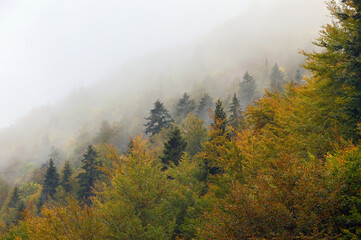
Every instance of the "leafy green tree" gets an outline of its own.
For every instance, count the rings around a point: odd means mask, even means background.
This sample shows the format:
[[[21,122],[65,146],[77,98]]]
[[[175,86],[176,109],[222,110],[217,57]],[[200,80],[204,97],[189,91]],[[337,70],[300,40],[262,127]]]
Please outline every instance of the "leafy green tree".
[[[60,184],[64,189],[66,193],[68,193],[72,190],[71,179],[73,172],[73,170],[71,166],[69,161],[65,161],[61,174],[61,179]]]
[[[204,125],[204,121],[198,117],[199,116],[193,114],[189,114],[184,120],[181,125],[181,132],[187,144],[186,147],[186,152],[190,154],[190,156],[193,156],[202,150],[202,145],[207,139],[207,130],[205,126]]]
[[[257,86],[255,81],[253,77],[247,72],[246,72],[243,78],[243,81],[239,83],[240,89],[240,97],[242,102],[244,106],[246,106],[253,102],[255,100],[256,96],[256,92]]]
[[[49,197],[52,198],[56,192],[56,189],[59,185],[59,175],[52,159],[50,159],[49,162],[48,167],[46,172],[42,190],[38,204],[38,210],[40,210],[40,209],[43,204],[43,203],[47,201]]]
[[[213,109],[214,105],[212,97],[207,93],[205,93],[202,98],[197,108],[197,113],[199,117],[207,123],[210,118],[208,115],[209,115],[209,109]]]
[[[331,23],[326,25],[320,33],[320,36],[315,43],[316,46],[320,47],[323,51],[308,53],[304,53],[307,57],[305,68],[311,71],[314,75],[318,82],[322,82],[322,86],[325,95],[331,93],[337,98],[335,101],[340,101],[344,102],[341,108],[334,112],[334,117],[341,119],[348,127],[345,131],[346,135],[351,137],[355,140],[360,138],[360,134],[356,130],[361,118],[361,37],[361,4],[359,0],[344,0],[340,2],[330,1],[329,6],[333,20]]]
[[[98,154],[91,144],[89,145],[87,149],[83,155],[83,159],[81,161],[82,164],[81,167],[83,171],[78,175],[79,189],[78,194],[78,198],[88,204],[90,204],[91,203],[89,198],[95,194],[91,191],[94,186],[95,181],[100,177],[101,173],[100,169],[98,168],[102,165],[101,164],[97,159]]]
[[[235,92],[230,105],[230,111],[229,124],[233,129],[235,131],[239,131],[242,127],[244,125],[244,121],[242,109],[239,101],[236,95],[236,93]]]
[[[272,69],[270,76],[270,88],[271,92],[280,91],[281,93],[284,89],[283,87],[284,81],[284,77],[282,73],[279,68],[278,64],[276,62],[274,66]]]
[[[165,167],[166,169],[169,165],[171,161],[172,162],[177,166],[180,159],[184,152],[186,148],[187,143],[181,135],[181,133],[178,127],[174,126],[167,141],[164,145],[163,155],[161,156],[161,160]]]
[[[163,103],[158,100],[154,103],[154,108],[150,111],[150,115],[148,118],[144,118],[148,121],[144,126],[146,127],[145,132],[146,134],[150,133],[152,135],[158,134],[161,130],[163,128],[167,128],[169,127],[172,120],[167,109],[163,106]]]
[[[176,106],[175,117],[175,119],[179,122],[183,120],[187,115],[195,110],[196,106],[195,102],[192,98],[191,100],[190,97],[187,93],[184,93],[183,96],[179,101]]]

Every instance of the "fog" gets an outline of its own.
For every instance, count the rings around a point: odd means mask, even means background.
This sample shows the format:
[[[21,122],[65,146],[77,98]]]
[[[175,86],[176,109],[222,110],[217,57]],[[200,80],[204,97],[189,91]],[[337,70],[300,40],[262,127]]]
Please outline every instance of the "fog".
[[[76,166],[87,144],[98,144],[104,121],[117,130],[115,135],[107,140],[121,151],[126,150],[129,139],[144,131],[144,120],[156,99],[161,99],[172,114],[177,100],[187,91],[197,103],[206,91],[215,99],[222,98],[226,104],[238,87],[239,81],[247,70],[257,80],[259,97],[269,85],[266,75],[276,62],[279,66],[286,80],[294,79],[295,71],[300,69],[305,58],[297,52],[301,50],[313,51],[312,43],[321,27],[328,21],[326,7],[323,0],[261,0],[255,1],[229,0],[143,1],[0,1],[0,127],[8,127],[0,130],[0,170],[5,178],[31,175],[31,171],[48,160],[51,149],[55,147],[61,154],[61,161],[68,160]]]
[[[176,46],[196,39],[206,33],[219,24],[247,10],[251,4],[251,0],[192,0],[184,1],[176,0],[172,1],[156,0],[120,1],[112,0],[102,1],[88,0],[66,1],[24,0],[12,1],[1,0],[0,5],[0,108],[2,113],[0,117],[0,128],[10,126],[15,120],[35,107],[59,101],[70,91],[83,86],[87,86],[108,76],[119,69],[124,64],[149,53]]]

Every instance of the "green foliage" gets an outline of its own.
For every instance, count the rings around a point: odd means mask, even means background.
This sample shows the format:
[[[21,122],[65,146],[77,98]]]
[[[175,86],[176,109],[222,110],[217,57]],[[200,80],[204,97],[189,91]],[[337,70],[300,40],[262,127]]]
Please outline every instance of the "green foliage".
[[[271,92],[276,92],[274,91],[283,92],[284,88],[283,89],[284,79],[283,73],[280,70],[277,63],[276,62],[274,66],[272,69],[270,76],[270,88]]]
[[[176,106],[175,117],[175,119],[179,122],[181,122],[187,115],[195,110],[196,106],[195,102],[192,98],[191,100],[190,97],[187,93],[184,93],[183,97],[180,99],[179,100]]]
[[[230,105],[230,110],[229,125],[232,127],[233,131],[239,131],[243,128],[245,123],[244,122],[243,112],[239,101],[236,95],[236,93],[235,92]]]
[[[52,198],[56,192],[56,189],[59,185],[59,175],[52,159],[50,159],[49,162],[48,167],[46,172],[42,190],[38,204],[39,211],[44,202],[45,202],[50,198],[48,197]]]
[[[164,145],[163,155],[161,156],[161,160],[164,165],[164,168],[166,168],[172,163],[176,165],[177,166],[180,159],[186,148],[187,143],[186,143],[185,139],[181,136],[181,132],[177,126],[174,126],[172,130],[168,139]]]
[[[197,108],[197,113],[199,117],[207,123],[208,121],[206,120],[210,119],[208,115],[209,115],[209,110],[212,110],[214,105],[212,97],[207,93],[205,93],[202,98]]]
[[[160,132],[162,128],[167,128],[171,125],[170,124],[172,121],[168,111],[158,99],[154,104],[154,108],[150,111],[150,115],[148,118],[144,118],[148,121],[144,126],[146,127],[145,132],[146,134],[150,133],[152,136]]]
[[[186,152],[192,156],[193,156],[199,152],[200,152],[202,148],[202,144],[207,140],[207,130],[205,126],[204,125],[204,121],[200,119],[197,115],[189,114],[184,120],[181,124],[181,132],[187,144],[186,147]]]
[[[214,128],[218,128],[217,130],[219,135],[223,135],[226,131],[227,121],[226,114],[224,110],[222,101],[219,99],[218,99],[215,105],[215,110],[214,114],[213,119],[214,122],[210,125]]]
[[[83,201],[88,204],[92,203],[91,202],[89,197],[94,196],[92,189],[94,186],[95,182],[100,176],[101,172],[99,168],[102,164],[97,159],[98,154],[97,153],[92,145],[89,145],[87,149],[83,155],[82,163],[81,167],[83,171],[78,175],[78,180],[80,187],[79,186],[78,196],[79,200]]]
[[[71,176],[72,178],[73,171],[72,169],[69,161],[65,161],[63,168],[61,172],[61,177],[60,184],[64,189],[66,193],[69,193],[72,189]]]
[[[257,87],[256,83],[253,77],[252,77],[247,71],[243,77],[243,81],[239,83],[240,90],[239,91],[240,98],[243,105],[246,106],[254,101],[256,97],[257,92],[256,94]]]

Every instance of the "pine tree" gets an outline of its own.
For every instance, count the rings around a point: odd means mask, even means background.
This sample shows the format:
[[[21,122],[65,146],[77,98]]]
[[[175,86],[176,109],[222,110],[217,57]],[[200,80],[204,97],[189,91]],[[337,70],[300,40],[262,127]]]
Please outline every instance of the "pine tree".
[[[20,199],[19,197],[18,188],[19,187],[15,186],[11,195],[11,199],[10,197],[8,204],[7,205],[8,208],[15,208],[17,205]]]
[[[214,121],[215,122],[211,124],[213,128],[218,128],[218,134],[222,135],[226,133],[227,120],[225,111],[224,110],[222,102],[220,99],[218,99],[215,106]]]
[[[186,148],[186,142],[182,136],[180,131],[178,127],[174,126],[169,137],[167,141],[164,145],[164,149],[163,154],[161,157],[161,161],[165,166],[165,168],[172,162],[177,166],[181,157],[184,152]]]
[[[211,96],[207,93],[205,93],[202,98],[199,104],[197,109],[197,113],[200,118],[206,122],[210,122],[206,120],[208,120],[210,119],[208,115],[208,113],[209,109],[213,109],[213,100]]]
[[[344,130],[346,135],[352,137],[356,142],[361,136],[357,126],[361,118],[361,30],[361,2],[358,0],[344,0],[340,2],[330,1],[329,6],[333,19],[332,23],[327,24],[321,32],[319,38],[315,41],[315,45],[321,48],[322,51],[309,53],[311,54],[304,53],[307,57],[305,68],[311,71],[318,81],[322,81],[325,95],[330,93],[343,102],[343,107],[337,109],[338,111],[334,113],[336,118],[342,119],[348,129]]]
[[[256,94],[256,90],[257,86],[255,81],[253,77],[247,72],[246,72],[243,78],[243,81],[239,83],[240,89],[240,94],[241,100],[244,106],[246,106],[253,102],[254,99],[255,101]]]
[[[148,118],[144,118],[149,121],[144,125],[146,127],[145,132],[146,134],[151,133],[149,134],[154,135],[160,132],[162,128],[167,128],[169,127],[172,120],[167,109],[163,106],[163,103],[158,100],[154,103],[154,108],[150,111],[150,115]]]
[[[296,70],[295,79],[295,83],[297,84],[301,84],[302,82],[302,75],[300,69],[298,69]]]
[[[275,63],[274,68],[273,66],[272,71],[270,77],[270,88],[271,92],[275,92],[276,90],[280,92],[284,91],[283,90],[284,77],[282,73],[279,68],[277,63]]]
[[[47,201],[49,197],[52,198],[56,192],[56,189],[59,185],[59,175],[52,159],[50,158],[44,181],[42,190],[38,204],[38,210],[40,210],[43,203]]]
[[[60,183],[61,185],[64,189],[66,193],[69,193],[72,189],[71,183],[71,179],[73,171],[69,162],[67,161],[65,161],[64,166],[61,173],[61,179]]]
[[[188,114],[194,111],[196,107],[195,102],[192,98],[191,100],[190,97],[187,93],[184,93],[183,96],[179,101],[176,107],[175,118],[176,118],[178,122],[182,121]]]
[[[240,102],[237,97],[236,94],[235,92],[230,105],[230,113],[229,124],[233,129],[235,131],[239,131],[242,127],[244,119],[243,118],[242,108],[241,107]]]
[[[79,187],[78,196],[79,199],[84,201],[85,203],[90,204],[90,202],[89,198],[94,195],[92,191],[92,189],[94,186],[95,181],[100,177],[101,172],[98,168],[102,165],[101,164],[97,159],[97,153],[93,147],[92,145],[89,145],[86,151],[83,155],[83,159],[81,160],[82,164],[81,167],[83,171],[78,176]]]

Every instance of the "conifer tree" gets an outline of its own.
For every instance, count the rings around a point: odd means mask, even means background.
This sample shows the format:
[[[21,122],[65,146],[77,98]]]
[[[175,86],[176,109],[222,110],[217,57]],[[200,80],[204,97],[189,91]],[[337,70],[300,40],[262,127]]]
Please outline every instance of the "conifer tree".
[[[240,89],[240,97],[242,102],[244,106],[246,106],[253,102],[254,99],[255,101],[256,94],[256,90],[257,86],[255,81],[253,77],[247,72],[246,72],[243,78],[243,81],[239,83]]]
[[[94,186],[95,181],[100,177],[101,172],[99,169],[102,163],[97,160],[97,153],[93,147],[92,145],[89,145],[87,149],[83,155],[83,159],[81,160],[82,164],[81,167],[83,171],[78,176],[78,180],[80,187],[79,186],[78,197],[79,199],[84,201],[85,203],[90,204],[90,202],[89,198],[94,195],[92,191],[92,189]]]
[[[64,166],[61,173],[61,179],[60,183],[61,185],[64,189],[66,193],[69,193],[72,189],[71,183],[71,179],[73,171],[69,162],[70,161],[65,161]]]
[[[300,69],[298,69],[296,70],[295,79],[295,83],[297,84],[301,84],[302,82],[302,75]]]
[[[161,157],[161,161],[165,166],[165,168],[172,162],[177,166],[180,159],[186,148],[186,142],[182,136],[180,131],[178,127],[174,126],[169,137],[167,141],[164,145],[164,149],[163,154]]]
[[[38,210],[40,210],[40,209],[43,204],[43,203],[47,201],[49,197],[52,198],[56,192],[56,189],[59,185],[59,175],[52,159],[50,158],[44,181],[42,190],[38,204]]]
[[[222,102],[220,99],[218,99],[215,106],[214,121],[215,122],[211,124],[213,128],[214,127],[220,128],[218,130],[218,134],[219,134],[223,135],[226,131],[227,120],[225,111],[224,110]]]
[[[205,121],[209,119],[208,115],[208,111],[209,109],[213,109],[213,105],[214,106],[212,97],[207,93],[205,93],[202,98],[198,106],[197,111],[198,116],[206,122],[208,122],[209,121]]]
[[[175,117],[178,122],[182,121],[188,114],[194,111],[196,107],[195,102],[192,98],[191,100],[190,97],[187,93],[184,93],[183,96],[179,101],[176,107]]]
[[[7,205],[8,208],[15,208],[17,205],[20,199],[19,196],[18,190],[18,186],[15,186],[11,195],[11,199],[10,197],[8,204]]]
[[[230,105],[230,112],[229,125],[234,129],[232,130],[238,131],[242,128],[243,122],[243,116],[242,109],[240,103],[236,95],[236,93],[235,92]]]
[[[149,134],[154,135],[160,132],[162,128],[167,128],[169,127],[172,120],[167,109],[163,106],[163,103],[158,100],[154,103],[154,108],[150,111],[150,115],[148,118],[144,118],[148,121],[144,126],[146,127],[145,132],[146,134],[151,133]]]
[[[284,77],[282,73],[279,68],[277,63],[276,62],[274,66],[272,69],[270,77],[270,88],[271,92],[275,92],[276,90],[282,92],[283,90]]]

